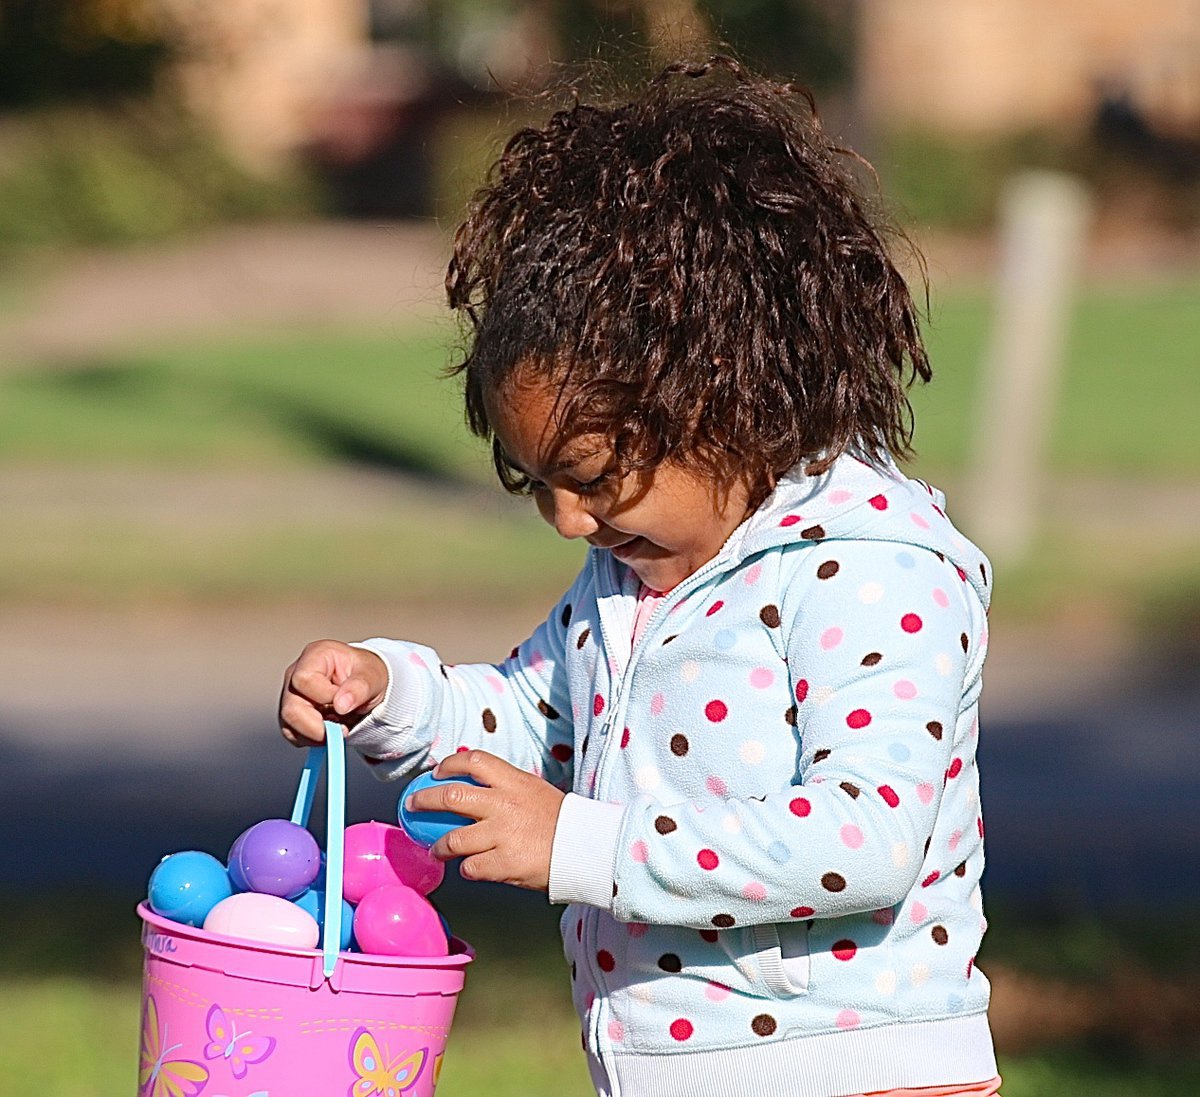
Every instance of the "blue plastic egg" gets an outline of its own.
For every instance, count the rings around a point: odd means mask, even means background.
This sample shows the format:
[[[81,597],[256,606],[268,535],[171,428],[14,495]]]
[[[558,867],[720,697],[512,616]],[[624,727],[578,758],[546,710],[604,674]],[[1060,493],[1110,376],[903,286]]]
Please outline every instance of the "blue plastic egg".
[[[218,859],[207,853],[196,851],[183,851],[167,855],[152,872],[148,888],[148,904],[154,912],[175,922],[200,927],[215,905],[233,893],[233,888],[225,867]]]
[[[432,770],[420,775],[409,784],[400,798],[398,808],[398,822],[413,841],[427,849],[431,847],[445,834],[461,826],[473,823],[474,819],[451,812],[411,811],[406,808],[407,799],[421,790],[439,784],[454,782],[482,787],[478,782],[469,777],[454,776],[442,778],[434,778]]]
[[[324,947],[324,925],[326,894],[324,888],[312,887],[292,901],[312,916],[320,929],[319,947]],[[353,932],[354,908],[347,900],[341,899],[342,905],[339,950],[346,951],[351,944]]]

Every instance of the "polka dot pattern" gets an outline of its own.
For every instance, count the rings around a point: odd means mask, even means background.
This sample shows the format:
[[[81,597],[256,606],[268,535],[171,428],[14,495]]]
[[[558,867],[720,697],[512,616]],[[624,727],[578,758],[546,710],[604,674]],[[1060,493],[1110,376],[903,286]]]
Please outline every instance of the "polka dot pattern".
[[[691,1021],[685,1018],[680,1018],[675,1020],[670,1024],[669,1031],[672,1038],[679,1042],[684,1042],[691,1038],[694,1033],[694,1026]]]
[[[736,1030],[742,1042],[777,1038],[796,1024],[796,1009],[822,1008],[822,1025],[850,1029],[875,1023],[922,979],[940,1016],[978,1002],[968,980],[978,936],[976,912],[964,922],[954,906],[978,881],[978,796],[973,797],[977,722],[960,704],[963,670],[986,630],[957,565],[976,590],[987,577],[926,498],[866,470],[848,488],[771,516],[771,534],[790,547],[696,583],[681,609],[675,600],[649,618],[648,643],[633,650],[610,649],[612,619],[598,613],[594,601],[573,595],[548,639],[536,635],[493,682],[480,675],[473,710],[500,751],[504,737],[523,733],[514,705],[535,706],[556,761],[575,770],[575,789],[618,804],[637,797],[639,820],[617,850],[616,921],[590,910],[578,941],[569,941],[579,1004],[598,992],[590,1038],[632,1048],[687,1051],[680,1043],[720,1046]],[[765,918],[797,922],[788,932],[813,935],[812,962],[837,965],[814,984],[814,1003],[761,991],[729,964],[720,940]],[[880,523],[896,540],[857,542],[837,515],[854,509],[854,523]],[[905,901],[871,897],[891,878],[915,878]],[[547,692],[565,664],[572,701]],[[836,982],[853,987],[854,999],[821,999]],[[561,741],[564,716],[578,728],[573,746]],[[670,930],[670,918],[685,916],[698,929]],[[461,690],[471,671],[461,667],[447,687]],[[620,594],[630,602],[635,588],[626,581]],[[946,824],[948,810],[967,814]]]
[[[728,715],[728,706],[721,700],[715,699],[708,702],[705,707],[704,712],[705,716],[710,722],[717,723],[724,721]]]
[[[763,1013],[755,1016],[752,1020],[750,1026],[755,1035],[762,1037],[767,1037],[773,1035],[777,1028],[777,1022],[771,1015]]]

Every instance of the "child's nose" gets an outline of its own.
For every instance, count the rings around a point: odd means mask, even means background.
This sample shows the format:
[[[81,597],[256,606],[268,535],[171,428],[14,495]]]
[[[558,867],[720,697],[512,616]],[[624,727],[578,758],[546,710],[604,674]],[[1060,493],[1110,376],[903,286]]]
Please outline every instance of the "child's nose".
[[[585,508],[579,495],[565,490],[555,490],[551,502],[551,514],[543,514],[561,537],[568,539],[586,537],[596,532],[599,528],[599,523]]]

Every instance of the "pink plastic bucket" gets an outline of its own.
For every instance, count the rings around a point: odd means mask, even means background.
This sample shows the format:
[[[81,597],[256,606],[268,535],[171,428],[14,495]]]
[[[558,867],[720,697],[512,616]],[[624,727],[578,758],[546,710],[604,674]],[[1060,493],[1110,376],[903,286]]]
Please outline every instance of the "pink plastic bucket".
[[[143,923],[144,958],[139,1097],[406,1097],[433,1097],[457,1000],[472,953],[465,943],[453,938],[448,957],[400,957],[295,949],[221,936],[159,917],[144,903],[137,908]],[[342,773],[330,747],[329,851],[341,850],[342,818]],[[328,894],[341,894],[340,856],[329,856],[327,885],[337,883]],[[302,782],[295,815],[306,820],[312,790]],[[326,940],[338,940],[337,931],[326,922]]]

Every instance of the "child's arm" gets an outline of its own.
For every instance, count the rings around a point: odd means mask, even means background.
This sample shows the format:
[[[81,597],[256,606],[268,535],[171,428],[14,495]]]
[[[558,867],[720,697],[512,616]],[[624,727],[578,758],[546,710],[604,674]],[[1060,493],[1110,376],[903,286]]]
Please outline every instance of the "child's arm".
[[[927,849],[947,780],[974,781],[974,772],[954,772],[959,751],[973,758],[974,742],[956,742],[956,727],[964,702],[964,681],[974,677],[982,657],[983,610],[971,589],[934,553],[914,548],[898,563],[898,544],[841,541],[826,548],[839,562],[836,581],[817,579],[813,552],[784,555],[785,571],[780,654],[786,660],[796,703],[797,767],[792,786],[761,799],[705,801],[668,806],[643,796],[621,809],[568,797],[560,816],[554,850],[585,834],[594,854],[588,864],[552,868],[550,899],[606,906],[621,920],[708,928],[832,916],[892,907],[933,872],[948,873],[978,845],[976,802],[955,852]]]
[[[279,713],[284,735],[293,741],[321,739],[320,721],[332,710],[350,727],[347,740],[382,778],[395,778],[433,765],[438,760],[464,748],[481,748],[561,788],[570,788],[573,769],[573,732],[563,655],[564,621],[582,576],[541,626],[501,664],[446,665],[432,648],[408,642],[375,638],[353,646],[324,641],[309,646],[287,674]]]

